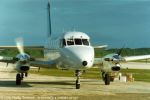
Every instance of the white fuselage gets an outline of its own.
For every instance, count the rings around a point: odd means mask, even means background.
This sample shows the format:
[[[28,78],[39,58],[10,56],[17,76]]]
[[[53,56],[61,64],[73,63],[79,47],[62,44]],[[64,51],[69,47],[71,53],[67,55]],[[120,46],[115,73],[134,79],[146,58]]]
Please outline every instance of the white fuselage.
[[[57,67],[63,69],[83,70],[89,68],[91,68],[93,66],[94,58],[94,49],[91,45],[90,47],[89,38],[85,33],[79,32],[68,32],[60,39],[53,41],[48,41],[52,43],[48,43],[44,53],[45,53],[45,57],[51,60],[55,61]],[[64,43],[61,43],[62,42]]]

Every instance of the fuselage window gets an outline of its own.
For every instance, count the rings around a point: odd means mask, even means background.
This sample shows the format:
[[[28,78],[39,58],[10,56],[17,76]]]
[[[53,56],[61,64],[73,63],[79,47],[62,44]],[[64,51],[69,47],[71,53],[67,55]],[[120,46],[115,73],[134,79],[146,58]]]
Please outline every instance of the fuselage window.
[[[72,39],[68,39],[67,41],[67,45],[74,45],[74,40]]]
[[[80,39],[75,39],[75,44],[78,45],[82,45],[82,40]]]
[[[89,45],[89,43],[88,39],[82,39],[83,46],[84,45]]]

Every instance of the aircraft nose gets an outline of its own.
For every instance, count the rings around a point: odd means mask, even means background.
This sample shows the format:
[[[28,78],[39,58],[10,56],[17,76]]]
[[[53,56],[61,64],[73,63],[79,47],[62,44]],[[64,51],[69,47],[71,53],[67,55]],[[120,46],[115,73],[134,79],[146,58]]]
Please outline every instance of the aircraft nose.
[[[88,64],[87,61],[83,61],[82,64],[84,66],[86,66]]]
[[[94,58],[94,49],[92,47],[88,46],[89,47],[83,46],[71,46],[73,47],[68,47],[64,49],[64,53],[65,51],[64,55],[67,56],[65,57],[69,59],[69,62],[67,62],[71,65],[69,66],[72,66],[79,69],[82,68],[88,68],[92,67]]]

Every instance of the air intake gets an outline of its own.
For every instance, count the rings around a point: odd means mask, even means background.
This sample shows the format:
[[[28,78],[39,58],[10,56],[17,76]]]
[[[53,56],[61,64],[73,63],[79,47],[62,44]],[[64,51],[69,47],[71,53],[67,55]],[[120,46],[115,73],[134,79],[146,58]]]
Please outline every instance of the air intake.
[[[111,71],[119,71],[120,69],[121,68],[117,66],[113,66],[111,69],[113,70]]]
[[[20,69],[22,71],[28,71],[29,70],[29,66],[21,66]]]

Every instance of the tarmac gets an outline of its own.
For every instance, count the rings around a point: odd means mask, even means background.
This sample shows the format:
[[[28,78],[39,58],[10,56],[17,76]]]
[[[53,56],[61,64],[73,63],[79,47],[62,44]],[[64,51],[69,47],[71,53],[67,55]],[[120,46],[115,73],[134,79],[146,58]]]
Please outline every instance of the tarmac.
[[[118,82],[120,81],[111,82],[111,84],[106,86],[102,80],[94,79],[81,79],[81,88],[79,89],[75,89],[75,77],[62,77],[50,76],[34,74],[29,74],[29,76],[23,80],[22,85],[16,87],[15,80],[16,73],[11,72],[12,69],[9,65],[9,69],[3,66],[7,64],[0,63],[0,100],[93,100],[124,100],[128,99],[133,100],[150,100],[150,83],[146,82],[136,82],[138,81],[132,82]]]

